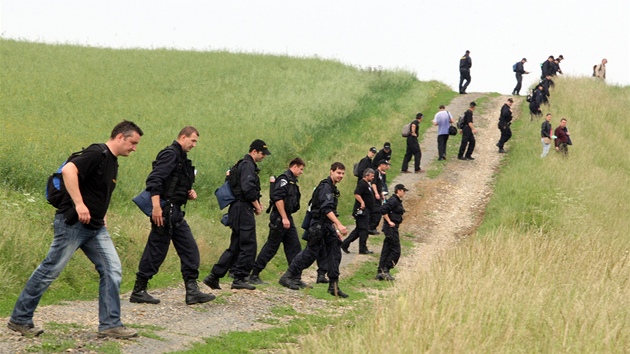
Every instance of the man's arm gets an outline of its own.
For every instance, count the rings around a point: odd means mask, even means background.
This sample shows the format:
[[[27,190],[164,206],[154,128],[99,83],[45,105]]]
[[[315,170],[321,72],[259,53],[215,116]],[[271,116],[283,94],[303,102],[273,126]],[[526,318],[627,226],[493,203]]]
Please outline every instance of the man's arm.
[[[79,186],[79,171],[75,164],[69,161],[62,169],[62,173],[64,185],[74,204],[76,212],[77,212],[79,221],[84,224],[89,224],[91,218],[90,211],[84,203]]]

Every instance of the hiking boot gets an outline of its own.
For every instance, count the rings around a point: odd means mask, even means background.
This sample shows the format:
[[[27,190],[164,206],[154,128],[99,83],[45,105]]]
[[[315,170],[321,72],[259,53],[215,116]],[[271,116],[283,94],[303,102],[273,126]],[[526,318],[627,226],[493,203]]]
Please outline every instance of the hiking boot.
[[[298,285],[293,281],[287,273],[285,273],[279,280],[279,284],[283,286],[292,290],[298,290],[300,289]]]
[[[388,280],[385,274],[386,273],[381,272],[377,273],[377,274],[375,278],[376,280],[383,281]]]
[[[38,336],[44,332],[44,330],[38,327],[36,327],[32,324],[20,324],[16,323],[11,320],[9,320],[8,324],[7,322],[7,327],[12,330],[16,332],[18,332],[24,336],[30,337],[34,337]]]
[[[384,273],[384,274],[386,278],[386,280],[391,281],[395,281],[395,278],[388,272]]]
[[[346,245],[342,244],[340,247],[343,252],[347,254],[350,254],[351,253],[348,248],[348,245]]]
[[[211,272],[208,276],[203,279],[203,283],[208,286],[212,289],[216,290],[220,290],[221,288],[219,283],[219,279],[215,277]]]
[[[466,157],[465,160],[475,160],[475,158],[471,157]]]
[[[338,286],[338,282],[330,282],[329,284],[328,293],[336,297],[347,298],[349,297],[349,295],[343,292]]]
[[[301,289],[305,289],[306,288],[311,289],[314,287],[304,282],[300,279],[292,279],[293,283],[296,285]]]
[[[269,284],[266,282],[265,282],[257,275],[251,274],[248,279],[248,283],[255,285],[265,284]]]
[[[329,283],[329,279],[323,274],[319,274],[317,277],[316,283],[319,284],[327,284]]]
[[[233,282],[231,286],[231,289],[242,290],[254,290],[257,288],[256,287],[252,285],[247,283],[244,278],[236,278]]]
[[[375,252],[368,250],[362,250],[364,251],[360,251],[359,254],[364,255],[372,254]]]
[[[500,148],[498,152],[501,153],[506,153],[506,151],[504,149]]]
[[[466,160],[466,158],[458,156],[457,159],[460,160]]]
[[[373,235],[378,235],[381,233],[378,230],[374,229],[371,230],[370,231],[369,229],[368,234]]]
[[[185,298],[185,304],[190,305],[200,303],[205,303],[213,300],[217,297],[212,294],[206,294],[200,291],[198,287],[197,280],[195,279],[191,279],[185,282],[186,293]]]
[[[104,337],[123,338],[121,339],[135,337],[138,335],[136,331],[132,329],[128,328],[124,326],[120,326],[98,331],[98,337]]]
[[[146,290],[148,285],[148,280],[143,278],[137,277],[134,286],[134,288],[130,296],[130,303],[141,303],[156,304],[160,303],[160,300],[148,294]]]

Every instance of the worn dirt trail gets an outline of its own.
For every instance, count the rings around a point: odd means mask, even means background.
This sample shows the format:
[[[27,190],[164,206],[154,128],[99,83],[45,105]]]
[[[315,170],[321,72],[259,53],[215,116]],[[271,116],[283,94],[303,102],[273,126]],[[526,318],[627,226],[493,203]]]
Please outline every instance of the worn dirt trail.
[[[474,161],[459,161],[456,157],[461,135],[450,137],[449,143],[454,142],[447,150],[447,161],[436,161],[437,151],[436,134],[437,128],[433,127],[427,131],[421,144],[423,169],[430,169],[441,163],[443,171],[437,178],[430,179],[423,173],[402,174],[390,184],[403,183],[410,189],[404,201],[406,212],[404,222],[401,226],[401,235],[412,235],[416,245],[410,250],[404,250],[398,266],[398,277],[409,277],[420,267],[428,268],[436,255],[453,246],[473,232],[483,217],[485,206],[492,193],[493,177],[502,156],[495,146],[500,134],[496,126],[501,106],[505,103],[507,96],[490,97],[479,93],[457,96],[447,107],[455,119],[467,109],[469,102],[484,96],[488,98],[475,110],[474,121],[477,129]],[[265,279],[275,284],[261,287],[255,291],[230,291],[228,282],[222,291],[214,291],[220,298],[208,304],[189,306],[184,305],[184,286],[162,289],[151,289],[150,292],[163,301],[158,305],[130,304],[128,293],[121,295],[123,323],[155,327],[151,330],[163,340],[143,336],[130,340],[121,340],[123,353],[165,353],[186,348],[191,344],[204,338],[232,331],[246,331],[268,328],[266,317],[284,322],[290,318],[278,318],[271,313],[276,306],[290,306],[300,313],[310,313],[322,310],[339,311],[344,309],[337,304],[331,306],[330,300],[320,300],[306,294],[283,288],[267,275]],[[36,312],[36,322],[45,328],[47,335],[77,341],[80,347],[72,352],[92,352],[87,346],[99,346],[112,339],[99,339],[95,332],[97,325],[97,301],[74,301],[57,305],[41,307]],[[0,321],[0,353],[12,353],[33,352],[29,348],[40,345],[45,337],[28,339],[15,334],[4,325],[8,319],[3,317]],[[352,254],[342,256],[342,278],[371,256],[358,255],[356,242],[350,248]],[[305,275],[305,281],[314,282],[315,270],[310,269]],[[49,322],[73,324],[56,330]],[[520,101],[517,99],[512,108],[517,120]],[[378,253],[381,246],[373,243],[369,247]],[[422,124],[431,124],[432,117],[426,117]],[[210,290],[201,283],[203,291]],[[392,166],[393,172],[401,166]]]

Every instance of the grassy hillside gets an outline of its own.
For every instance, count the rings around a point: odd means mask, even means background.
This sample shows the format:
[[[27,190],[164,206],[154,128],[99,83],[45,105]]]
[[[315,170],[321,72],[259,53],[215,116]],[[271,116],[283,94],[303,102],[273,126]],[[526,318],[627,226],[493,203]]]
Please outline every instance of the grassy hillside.
[[[47,177],[70,153],[95,142],[105,141],[114,125],[123,119],[134,120],[145,132],[137,152],[120,160],[119,181],[108,216],[110,229],[123,263],[125,288],[131,285],[150,224],[129,200],[142,189],[153,159],[159,150],[169,144],[184,125],[195,125],[200,131],[200,143],[190,156],[199,172],[195,186],[200,198],[187,206],[187,218],[199,243],[202,256],[201,273],[207,273],[229,241],[229,230],[217,223],[221,214],[212,193],[221,183],[226,169],[246,153],[251,141],[260,137],[268,143],[272,155],[261,163],[261,180],[266,181],[269,175],[282,172],[291,158],[299,155],[307,161],[306,171],[300,181],[304,196],[325,176],[332,161],[343,161],[351,172],[352,164],[364,156],[370,146],[381,147],[384,141],[392,141],[393,163],[399,165],[404,153],[404,139],[400,138],[400,127],[420,111],[430,114],[454,95],[449,88],[437,82],[422,83],[409,72],[367,72],[332,61],[218,52],[187,52],[167,50],[119,50],[38,44],[0,40],[0,130],[3,134],[0,147],[0,219],[3,223],[0,233],[0,290],[0,315],[8,314],[26,279],[46,254],[51,241],[53,208],[45,204],[43,189]],[[58,299],[93,298],[97,293],[96,272],[84,272],[93,267],[83,255],[77,254],[43,299],[44,304]],[[178,258],[172,253],[152,283],[154,287],[180,281]],[[355,178],[350,176],[341,183],[343,219],[348,223]],[[259,241],[267,237],[267,217],[258,217]],[[286,267],[281,259],[270,265],[269,270]]]
[[[510,151],[497,179],[495,190],[478,233],[435,261],[428,272],[419,268],[417,277],[406,283],[397,283],[396,292],[369,310],[369,315],[349,326],[348,318],[334,330],[315,333],[299,345],[299,353],[338,352],[340,343],[353,344],[345,352],[378,353],[390,351],[405,353],[427,352],[444,353],[525,353],[544,352],[621,353],[630,351],[630,284],[629,239],[630,191],[630,127],[627,123],[627,113],[630,109],[630,87],[612,87],[590,78],[558,79],[551,98],[552,127],[558,126],[561,117],[567,118],[573,142],[568,157],[564,158],[552,151],[547,158],[541,159],[540,127],[542,119],[531,122],[524,106],[524,119],[512,125],[514,136],[509,145]]]

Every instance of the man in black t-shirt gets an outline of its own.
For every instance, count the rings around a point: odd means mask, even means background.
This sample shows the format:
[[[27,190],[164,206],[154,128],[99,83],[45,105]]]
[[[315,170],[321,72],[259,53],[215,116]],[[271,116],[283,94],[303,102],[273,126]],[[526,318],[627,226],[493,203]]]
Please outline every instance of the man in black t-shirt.
[[[356,227],[346,239],[341,243],[341,249],[346,253],[350,253],[348,249],[350,244],[359,237],[359,254],[373,254],[367,247],[368,232],[370,220],[370,214],[375,207],[375,199],[374,192],[372,188],[372,183],[375,173],[373,169],[369,168],[364,171],[362,179],[358,181],[354,193],[355,200],[353,212],[353,216],[355,217]]]
[[[462,138],[460,148],[458,155],[458,160],[475,160],[472,156],[475,146],[476,141],[474,135],[476,132],[473,122],[473,112],[476,106],[476,102],[471,102],[468,109],[464,115],[464,122],[463,127],[461,130],[462,134]]]
[[[423,117],[423,113],[417,113],[416,118],[411,124],[411,134],[407,137],[406,144],[406,152],[403,161],[402,165],[401,172],[406,173],[410,173],[408,170],[408,165],[411,160],[412,155],[414,158],[414,172],[424,172],[420,166],[422,153],[418,141],[419,125]]]
[[[54,237],[48,255],[32,274],[17,301],[8,324],[8,328],[27,336],[39,336],[44,330],[34,326],[33,316],[41,298],[52,282],[56,279],[67,264],[76,250],[80,248],[95,266],[100,276],[99,299],[99,321],[98,332],[99,336],[126,338],[137,336],[137,332],[124,326],[121,321],[121,312],[119,292],[122,278],[122,266],[115,247],[107,229],[105,219],[112,193],[116,185],[118,166],[117,157],[128,156],[135,151],[143,132],[134,122],[122,121],[112,131],[106,144],[93,144],[78,155],[69,160],[62,169],[63,184],[67,192],[62,201],[54,219]]]

